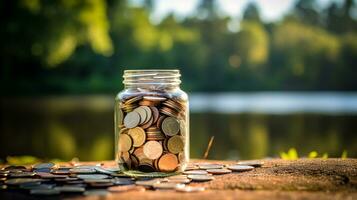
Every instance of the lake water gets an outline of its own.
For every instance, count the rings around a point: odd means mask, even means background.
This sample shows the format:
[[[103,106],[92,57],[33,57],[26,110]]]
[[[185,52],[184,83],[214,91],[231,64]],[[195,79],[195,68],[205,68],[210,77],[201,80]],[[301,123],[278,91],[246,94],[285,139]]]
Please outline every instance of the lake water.
[[[262,92],[258,93],[190,94],[190,101],[191,112],[190,121],[191,157],[199,158],[203,155],[210,137],[216,137],[208,158],[217,159],[248,159],[268,157],[277,157],[281,151],[286,151],[292,147],[296,148],[301,156],[305,156],[311,151],[317,151],[321,154],[326,152],[331,157],[340,157],[343,150],[347,150],[349,157],[357,157],[357,93],[291,93]],[[63,96],[57,97],[2,98],[1,103],[0,158],[4,160],[9,155],[31,155],[43,158],[57,158],[65,160],[77,157],[81,160],[100,160],[113,158],[113,96]]]

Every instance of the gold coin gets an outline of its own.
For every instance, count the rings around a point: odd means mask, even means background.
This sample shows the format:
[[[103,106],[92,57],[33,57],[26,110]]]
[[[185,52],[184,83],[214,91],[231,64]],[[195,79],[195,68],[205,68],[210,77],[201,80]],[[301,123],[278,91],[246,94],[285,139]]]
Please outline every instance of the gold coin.
[[[125,104],[132,104],[142,99],[144,97],[142,96],[135,96],[125,101]]]
[[[168,117],[164,119],[162,123],[162,129],[164,133],[168,136],[172,136],[176,135],[179,131],[180,130],[180,126],[179,122],[176,118],[170,117]]]
[[[176,135],[170,138],[169,139],[167,143],[167,147],[170,152],[174,154],[176,154],[182,152],[184,148],[184,144],[183,139],[179,136]]]
[[[162,155],[163,151],[162,145],[159,142],[155,141],[150,141],[146,142],[143,148],[144,154],[146,157],[152,160],[159,158]]]
[[[119,137],[119,145],[118,147],[119,151],[124,152],[125,152],[129,151],[132,146],[132,140],[129,135],[125,134],[120,134]]]
[[[147,113],[145,109],[144,110],[143,106],[141,106],[139,107],[134,109],[134,111],[138,113],[140,117],[140,121],[139,124],[141,124],[145,123],[145,121],[147,117]]]
[[[133,128],[137,126],[140,122],[140,116],[136,111],[135,113],[134,111],[129,113],[125,116],[124,121],[124,123],[125,127],[129,128]]]
[[[158,162],[158,166],[160,170],[160,171],[167,172],[171,172],[175,170],[177,168],[178,164],[178,160],[175,154],[167,153],[160,157],[159,161]]]
[[[138,147],[144,144],[146,139],[146,135],[144,130],[143,129],[139,127],[134,127],[136,128],[129,129],[128,133],[131,137],[133,141],[133,145],[134,147]]]

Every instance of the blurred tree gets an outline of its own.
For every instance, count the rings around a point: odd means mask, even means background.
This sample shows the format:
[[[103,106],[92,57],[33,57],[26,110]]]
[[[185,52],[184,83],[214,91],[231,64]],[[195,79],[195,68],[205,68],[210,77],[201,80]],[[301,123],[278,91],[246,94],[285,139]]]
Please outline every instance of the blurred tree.
[[[260,19],[259,11],[255,3],[254,2],[250,2],[252,3],[249,3],[244,12],[243,16],[243,20],[249,20],[261,22],[261,17]]]
[[[314,25],[321,25],[321,21],[320,14],[316,9],[316,0],[299,0],[296,4],[294,9],[294,13],[298,19],[304,23]]]

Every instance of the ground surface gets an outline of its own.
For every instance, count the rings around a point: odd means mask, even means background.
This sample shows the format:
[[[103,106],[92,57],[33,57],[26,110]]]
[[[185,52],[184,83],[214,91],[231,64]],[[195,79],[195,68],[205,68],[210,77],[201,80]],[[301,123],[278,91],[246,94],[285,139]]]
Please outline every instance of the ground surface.
[[[128,192],[111,194],[104,197],[92,196],[60,196],[59,199],[123,199],[127,200],[134,199],[151,199],[155,200],[164,199],[217,199],[221,200],[230,199],[325,199],[357,199],[357,159],[347,159],[343,160],[339,159],[301,159],[293,161],[286,161],[277,159],[271,160],[264,160],[265,163],[263,167],[254,169],[253,171],[216,176],[214,181],[203,183],[191,183],[191,185],[198,185],[207,187],[207,191],[196,193],[182,193],[167,191]],[[0,191],[0,199],[38,199],[38,197],[29,196],[25,194],[17,193],[6,191]],[[208,161],[218,163],[236,163],[233,161]],[[194,162],[207,162],[207,161],[197,160]]]

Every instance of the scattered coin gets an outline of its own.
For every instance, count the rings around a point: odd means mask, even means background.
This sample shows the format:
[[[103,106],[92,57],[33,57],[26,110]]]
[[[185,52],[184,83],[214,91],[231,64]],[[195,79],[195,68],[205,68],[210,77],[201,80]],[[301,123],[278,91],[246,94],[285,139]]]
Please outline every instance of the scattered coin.
[[[91,189],[93,190],[88,190],[83,193],[85,196],[104,196],[108,195],[108,191],[105,189]]]
[[[59,190],[51,189],[31,189],[30,192],[30,194],[35,195],[56,195],[60,194],[60,191]]]
[[[180,184],[172,182],[164,182],[160,183],[161,182],[153,184],[153,187],[156,189],[165,190],[176,189],[177,187],[181,187],[185,185],[181,184]]]
[[[220,169],[224,167],[223,165],[219,164],[211,164],[205,163],[207,164],[199,164],[199,168],[202,169]]]
[[[209,173],[207,171],[203,170],[192,170],[188,171],[184,171],[183,173],[187,175],[206,175]]]
[[[78,174],[77,177],[81,179],[98,179],[96,180],[101,179],[105,179],[109,177],[108,175],[100,174]]]
[[[205,190],[205,188],[203,187],[190,186],[186,186],[184,187],[178,187],[177,186],[176,191],[181,192],[185,192],[189,193],[194,192],[201,192]]]
[[[94,168],[88,168],[82,167],[80,168],[73,168],[69,170],[71,172],[69,173],[79,174],[83,174],[96,173],[96,169]]]
[[[192,179],[192,181],[200,182],[209,181],[214,179],[214,177],[207,175],[188,175],[188,178]]]
[[[58,186],[53,189],[57,190],[61,192],[76,193],[81,193],[85,191],[85,188],[84,187],[72,186]]]
[[[33,169],[37,169],[50,168],[54,167],[56,165],[53,163],[40,163],[35,165],[34,164]]]
[[[213,174],[218,175],[231,173],[232,171],[228,169],[207,169],[206,171],[211,174]]]
[[[123,186],[113,186],[108,188],[108,191],[111,192],[120,192],[135,191],[145,191],[145,187],[133,185],[127,185]]]
[[[44,181],[41,179],[25,178],[12,178],[14,179],[9,179],[4,182],[5,184],[10,185],[17,185],[29,183],[34,183]]]
[[[249,171],[254,169],[255,168],[251,166],[239,165],[229,165],[227,168],[233,171],[238,172]]]
[[[264,162],[260,161],[241,161],[236,164],[240,165],[244,165],[248,166],[259,167],[263,166]]]

